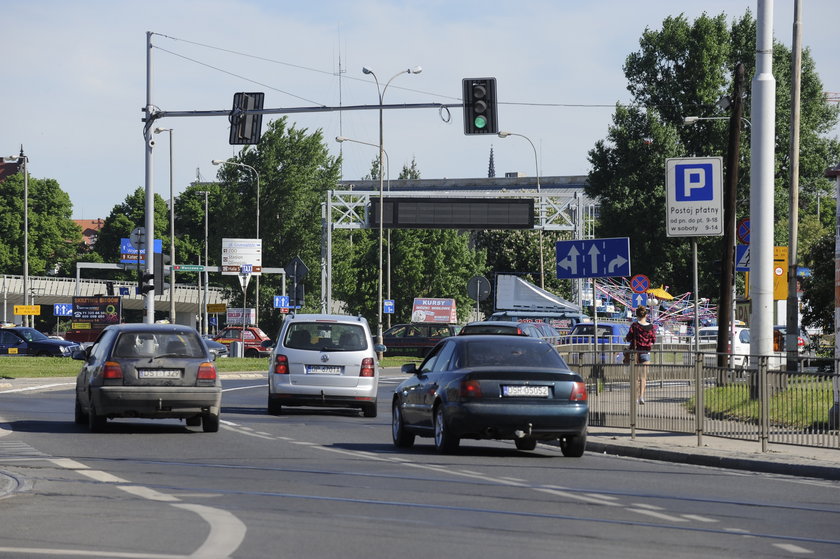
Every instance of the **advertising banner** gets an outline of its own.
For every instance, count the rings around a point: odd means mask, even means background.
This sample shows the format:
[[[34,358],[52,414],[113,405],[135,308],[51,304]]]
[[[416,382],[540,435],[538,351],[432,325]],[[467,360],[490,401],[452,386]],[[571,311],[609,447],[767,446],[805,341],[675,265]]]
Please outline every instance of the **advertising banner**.
[[[117,324],[121,322],[121,297],[117,296],[94,296],[92,297],[73,297],[73,312],[72,316],[74,322],[87,322],[98,325],[105,326],[111,324]]]
[[[411,321],[414,322],[439,323],[457,323],[456,303],[454,299],[415,298],[413,302]]]

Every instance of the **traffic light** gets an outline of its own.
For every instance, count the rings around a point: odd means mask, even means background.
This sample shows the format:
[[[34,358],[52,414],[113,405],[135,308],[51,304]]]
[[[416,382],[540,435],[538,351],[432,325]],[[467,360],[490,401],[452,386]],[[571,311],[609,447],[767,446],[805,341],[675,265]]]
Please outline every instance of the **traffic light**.
[[[114,283],[113,281],[109,281],[107,282],[106,283],[106,292],[107,296],[114,296]]]
[[[304,285],[303,283],[296,283],[294,287],[294,291],[293,300],[291,305],[296,308],[304,306],[304,300],[305,296]]]
[[[171,259],[168,255],[160,253],[154,253],[154,274],[153,278],[154,282],[155,290],[158,294],[162,294],[164,290],[165,280],[164,265],[169,263]]]
[[[483,134],[498,134],[497,102],[496,93],[496,78],[466,78],[462,80],[463,92],[464,122],[464,135]]]
[[[257,144],[260,142],[262,114],[243,115],[240,111],[255,110],[262,110],[264,101],[264,93],[260,92],[245,93],[241,92],[234,94],[232,111],[229,116],[230,128],[229,145],[246,145]]]
[[[139,284],[138,289],[138,294],[144,295],[148,292],[154,290],[154,285],[147,282],[154,280],[154,274],[147,274],[142,271],[138,270],[138,280]]]

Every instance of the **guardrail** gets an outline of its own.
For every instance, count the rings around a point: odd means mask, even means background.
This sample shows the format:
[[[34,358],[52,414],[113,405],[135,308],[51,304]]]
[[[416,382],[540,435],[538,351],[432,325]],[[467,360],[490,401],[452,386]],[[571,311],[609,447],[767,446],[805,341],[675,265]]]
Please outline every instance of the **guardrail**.
[[[564,346],[557,347],[570,367],[584,378],[589,389],[590,425],[629,428],[633,437],[637,429],[696,434],[701,447],[703,435],[758,441],[765,453],[769,442],[840,449],[840,412],[835,395],[840,393],[840,378],[835,360],[802,357],[790,365],[781,353],[770,356],[744,356],[743,361],[737,362],[730,356],[722,356],[725,366],[718,366],[718,353],[677,350],[654,351],[649,365],[624,364],[620,356],[624,346],[603,346],[596,352],[590,346]],[[645,386],[644,405],[639,400],[642,378]]]

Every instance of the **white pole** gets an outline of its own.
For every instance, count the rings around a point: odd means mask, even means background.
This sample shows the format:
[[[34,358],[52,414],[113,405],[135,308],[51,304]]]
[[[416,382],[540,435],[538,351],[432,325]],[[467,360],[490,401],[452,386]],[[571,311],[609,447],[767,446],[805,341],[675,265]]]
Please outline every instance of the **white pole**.
[[[756,69],[752,84],[751,187],[750,199],[751,257],[750,292],[752,303],[750,322],[751,345],[750,350],[751,355],[770,356],[773,351],[773,258],[774,208],[775,80],[772,74],[772,60],[773,38],[772,34],[773,0],[758,0],[757,18]]]

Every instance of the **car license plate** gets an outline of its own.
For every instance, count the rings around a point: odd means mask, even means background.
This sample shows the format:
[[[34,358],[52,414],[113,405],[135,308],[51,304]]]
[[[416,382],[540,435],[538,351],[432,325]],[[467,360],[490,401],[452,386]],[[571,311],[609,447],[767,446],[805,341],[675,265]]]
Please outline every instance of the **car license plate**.
[[[308,365],[306,369],[307,374],[327,374],[338,375],[342,373],[342,367],[338,366]]]
[[[138,372],[138,377],[146,379],[166,379],[181,378],[182,374],[182,371],[178,369],[140,369]]]
[[[540,386],[520,385],[502,385],[502,395],[506,397],[547,397],[550,395],[549,386],[544,385]]]

